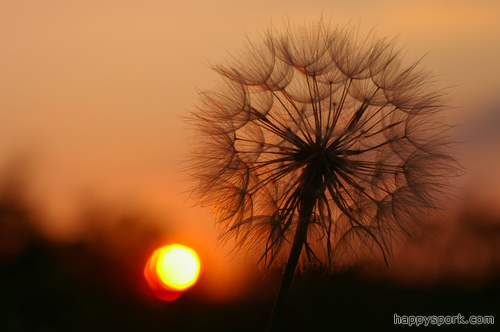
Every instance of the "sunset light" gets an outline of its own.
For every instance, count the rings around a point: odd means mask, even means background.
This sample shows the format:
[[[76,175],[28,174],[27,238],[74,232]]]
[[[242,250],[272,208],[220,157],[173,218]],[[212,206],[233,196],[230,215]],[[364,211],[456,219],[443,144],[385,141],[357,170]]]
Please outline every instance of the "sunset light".
[[[198,257],[192,249],[181,245],[175,244],[163,248],[159,258],[156,270],[163,283],[168,286],[177,290],[182,290],[186,289],[195,283],[199,274],[200,264]]]
[[[165,300],[172,301],[179,297],[183,291],[192,286],[196,281],[198,277],[200,269],[200,261],[195,251],[188,247],[178,244],[173,244],[157,249],[151,256],[146,266],[144,274],[151,288],[157,297]]]
[[[0,331],[176,331],[229,332],[262,331],[390,331],[402,326],[451,325],[442,317],[452,317],[476,330],[479,321],[500,323],[500,44],[500,0],[217,1],[63,0],[0,0]]]

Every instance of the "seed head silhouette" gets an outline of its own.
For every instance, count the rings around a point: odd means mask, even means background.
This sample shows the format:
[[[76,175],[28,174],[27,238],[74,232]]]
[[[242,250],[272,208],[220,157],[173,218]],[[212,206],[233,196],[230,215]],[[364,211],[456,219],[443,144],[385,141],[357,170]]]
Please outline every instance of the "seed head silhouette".
[[[331,270],[378,252],[387,263],[392,238],[402,233],[416,236],[423,216],[440,209],[442,199],[447,197],[449,177],[454,176],[458,168],[456,161],[450,154],[445,125],[440,120],[439,113],[446,109],[445,92],[434,88],[434,79],[429,72],[420,69],[420,61],[409,65],[403,65],[401,49],[397,48],[395,40],[378,39],[371,34],[360,42],[353,26],[333,28],[321,21],[295,28],[288,24],[282,32],[272,29],[257,43],[247,42],[246,48],[226,64],[213,67],[221,76],[221,83],[216,91],[202,92],[199,108],[189,117],[196,133],[195,144],[189,170],[196,180],[194,195],[200,204],[212,207],[221,230],[221,239],[234,238],[238,247],[256,254],[265,265],[286,261],[287,266],[276,306],[281,306],[298,263],[320,265]]]

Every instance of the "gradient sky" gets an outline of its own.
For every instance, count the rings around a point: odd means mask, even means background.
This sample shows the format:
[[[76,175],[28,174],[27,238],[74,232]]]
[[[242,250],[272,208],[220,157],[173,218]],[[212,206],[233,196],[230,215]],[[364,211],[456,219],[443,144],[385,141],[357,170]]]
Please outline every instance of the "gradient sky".
[[[7,168],[26,163],[29,167],[30,195],[42,206],[51,221],[51,232],[61,235],[78,234],[78,225],[71,224],[68,217],[85,195],[146,207],[163,216],[181,237],[204,242],[204,247],[214,251],[217,234],[209,213],[193,206],[187,194],[190,184],[182,170],[182,161],[188,148],[186,126],[182,119],[196,105],[198,90],[213,88],[217,76],[209,67],[229,58],[229,53],[240,49],[246,34],[251,38],[262,32],[272,23],[278,26],[284,20],[301,23],[324,16],[341,25],[351,22],[359,24],[365,32],[374,26],[378,36],[399,36],[400,45],[406,46],[409,61],[425,56],[423,63],[439,77],[442,87],[450,87],[450,104],[455,107],[447,113],[448,121],[462,125],[453,132],[457,139],[467,141],[460,148],[461,161],[470,172],[458,181],[461,188],[478,199],[500,201],[500,153],[500,2],[495,0],[444,0],[399,1],[385,0],[300,1],[294,0],[213,1],[63,0],[27,1],[0,0],[0,175]],[[230,259],[222,255],[217,264],[235,278],[234,271],[223,263]],[[241,264],[236,258],[230,264]]]

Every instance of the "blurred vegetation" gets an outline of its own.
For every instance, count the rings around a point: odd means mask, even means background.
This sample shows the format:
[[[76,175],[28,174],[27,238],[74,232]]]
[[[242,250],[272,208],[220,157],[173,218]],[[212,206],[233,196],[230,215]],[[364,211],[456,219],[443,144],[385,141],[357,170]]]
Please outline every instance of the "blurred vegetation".
[[[168,232],[159,228],[147,211],[130,211],[94,201],[81,208],[78,219],[84,226],[79,238],[73,241],[57,241],[46,237],[38,228],[41,216],[37,203],[30,200],[25,193],[27,185],[22,179],[11,174],[0,182],[0,331],[262,331],[266,326],[273,303],[278,278],[271,276],[263,277],[254,293],[270,293],[229,303],[213,303],[197,294],[195,286],[174,302],[161,301],[153,296],[143,277],[143,269],[149,255],[168,238]],[[500,277],[499,262],[500,217],[481,209],[465,207],[458,217],[453,233],[445,233],[442,242],[448,252],[434,253],[445,261],[446,257],[454,257],[455,248],[460,255],[477,249],[464,246],[488,243],[480,252],[487,255],[486,263],[478,266],[487,269],[485,276],[469,288],[467,277],[461,282],[444,282],[454,277],[449,275],[436,284],[398,283],[387,275],[383,278],[368,278],[364,270],[371,267],[358,267],[329,276],[319,273],[299,274],[293,284],[284,318],[283,331],[361,330],[381,328],[388,330],[402,328],[393,326],[393,313],[401,315],[493,315],[500,320]],[[404,255],[395,259],[405,260]],[[432,250],[443,249],[430,246]]]

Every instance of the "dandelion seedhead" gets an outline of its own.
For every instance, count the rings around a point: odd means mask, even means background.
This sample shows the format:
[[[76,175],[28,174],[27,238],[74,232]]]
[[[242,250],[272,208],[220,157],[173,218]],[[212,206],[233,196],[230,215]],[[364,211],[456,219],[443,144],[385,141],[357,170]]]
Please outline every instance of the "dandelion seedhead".
[[[330,268],[348,263],[369,253],[382,253],[385,260],[390,251],[391,238],[402,232],[411,235],[416,234],[422,216],[440,208],[442,199],[447,196],[448,178],[456,174],[457,164],[448,152],[449,145],[445,133],[447,127],[439,121],[438,115],[445,107],[443,90],[434,90],[433,78],[416,63],[405,66],[394,40],[378,39],[371,35],[362,42],[357,41],[357,32],[352,27],[334,28],[322,21],[295,29],[288,25],[282,33],[272,29],[257,44],[249,42],[245,50],[234,57],[233,63],[213,67],[223,77],[219,89],[202,93],[200,105],[190,118],[196,132],[195,145],[189,169],[197,181],[194,194],[200,203],[213,208],[224,239],[234,238],[238,246],[257,253],[266,265],[288,256],[295,245],[303,263],[320,264]]]

